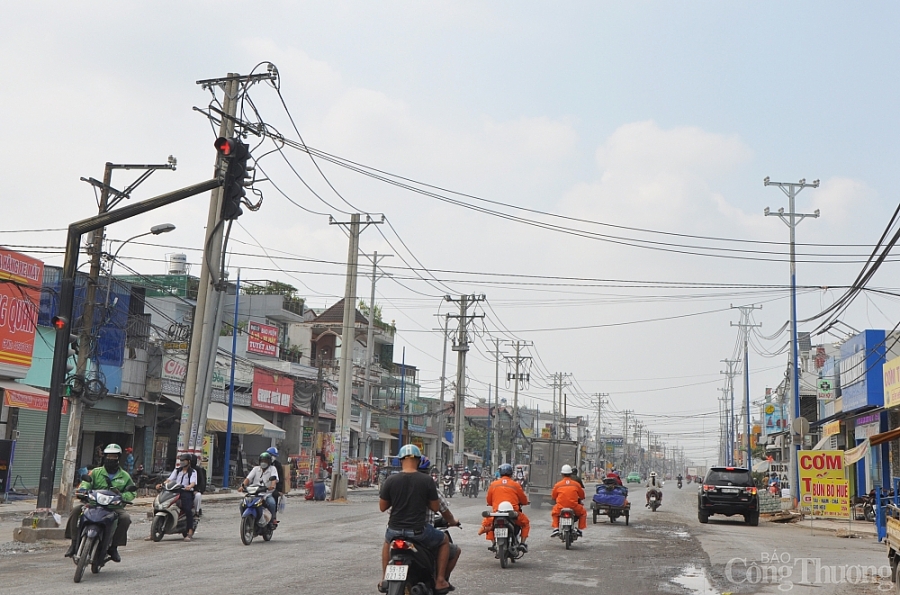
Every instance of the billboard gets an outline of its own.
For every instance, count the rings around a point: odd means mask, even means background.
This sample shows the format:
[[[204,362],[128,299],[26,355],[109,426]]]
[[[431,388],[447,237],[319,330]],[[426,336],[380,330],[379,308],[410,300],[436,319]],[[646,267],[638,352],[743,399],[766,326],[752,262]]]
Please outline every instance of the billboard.
[[[778,403],[768,402],[763,405],[764,421],[763,431],[765,435],[771,434],[783,431],[787,428],[787,420],[785,407]]]
[[[274,357],[277,357],[279,328],[278,327],[250,321],[247,328],[248,336],[247,353],[250,353]]]
[[[43,262],[7,249],[0,248],[0,307],[0,375],[9,378],[24,378],[31,366],[37,320],[40,308],[41,288],[43,281]]]
[[[849,482],[845,479],[844,458],[844,451],[809,451],[801,450],[798,454],[801,501],[801,508],[804,513],[821,518],[849,518],[850,513],[849,492]]]
[[[840,385],[844,411],[849,411],[869,405],[880,406],[884,405],[883,364],[885,352],[885,330],[866,330],[851,338],[841,345],[840,376]]]
[[[900,357],[897,357],[884,364],[883,369],[884,397],[884,407],[888,408],[900,405]]]
[[[264,410],[291,414],[294,386],[293,380],[283,375],[256,368],[254,372],[254,376],[252,392],[251,407]]]

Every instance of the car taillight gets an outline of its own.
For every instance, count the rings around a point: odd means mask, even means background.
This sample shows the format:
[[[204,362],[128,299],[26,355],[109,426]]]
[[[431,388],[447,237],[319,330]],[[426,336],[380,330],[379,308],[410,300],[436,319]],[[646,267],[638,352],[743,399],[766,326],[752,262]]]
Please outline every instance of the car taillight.
[[[755,487],[747,487],[749,488],[745,488],[746,493],[750,494],[751,495],[757,495],[757,488]]]
[[[704,492],[708,492],[715,491],[716,487],[713,485],[703,485],[702,488]]]

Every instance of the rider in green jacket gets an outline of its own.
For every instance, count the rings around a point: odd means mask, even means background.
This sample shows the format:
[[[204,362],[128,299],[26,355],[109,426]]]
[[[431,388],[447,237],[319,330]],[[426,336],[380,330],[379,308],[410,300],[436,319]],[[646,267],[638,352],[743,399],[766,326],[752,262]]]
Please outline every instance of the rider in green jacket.
[[[104,464],[100,467],[96,467],[90,471],[90,481],[82,481],[78,489],[79,492],[107,489],[120,491],[124,502],[132,502],[135,497],[135,491],[129,490],[134,484],[129,474],[119,466],[122,455],[122,448],[116,444],[109,444],[104,450]],[[121,558],[118,552],[118,547],[127,545],[127,532],[131,522],[130,515],[124,510],[124,506],[118,510],[118,517],[113,538],[107,553],[114,562],[120,562]],[[74,555],[79,538],[77,526],[84,505],[79,503],[74,506],[67,523],[65,536],[71,539],[71,544],[64,556],[69,557]]]

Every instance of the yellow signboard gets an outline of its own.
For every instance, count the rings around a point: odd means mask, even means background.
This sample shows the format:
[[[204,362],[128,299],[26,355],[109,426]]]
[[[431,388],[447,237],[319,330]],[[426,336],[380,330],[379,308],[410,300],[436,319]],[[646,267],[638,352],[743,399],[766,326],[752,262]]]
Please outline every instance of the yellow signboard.
[[[844,451],[816,451],[801,450],[798,454],[800,485],[800,502],[802,511],[806,514],[822,518],[850,518],[849,482],[845,479]]]
[[[884,391],[884,408],[894,407],[900,405],[900,356],[889,361],[883,365]]]
[[[823,437],[828,437],[834,435],[840,434],[840,420],[836,420],[823,425]]]

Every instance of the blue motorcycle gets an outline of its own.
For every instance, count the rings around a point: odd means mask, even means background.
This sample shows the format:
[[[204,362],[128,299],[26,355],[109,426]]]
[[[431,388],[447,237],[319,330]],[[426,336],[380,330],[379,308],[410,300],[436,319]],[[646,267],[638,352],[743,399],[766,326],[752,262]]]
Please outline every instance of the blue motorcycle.
[[[78,521],[77,529],[80,536],[73,558],[76,568],[74,583],[80,583],[86,566],[90,562],[92,573],[97,574],[109,559],[107,552],[115,532],[118,517],[117,510],[130,503],[125,503],[119,491],[107,490],[93,490],[77,496],[85,503]]]
[[[266,542],[270,541],[277,526],[271,513],[265,505],[267,490],[264,486],[251,486],[245,488],[246,493],[240,505],[241,513],[241,539],[244,545],[250,545],[255,536],[261,535]]]

